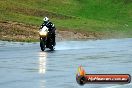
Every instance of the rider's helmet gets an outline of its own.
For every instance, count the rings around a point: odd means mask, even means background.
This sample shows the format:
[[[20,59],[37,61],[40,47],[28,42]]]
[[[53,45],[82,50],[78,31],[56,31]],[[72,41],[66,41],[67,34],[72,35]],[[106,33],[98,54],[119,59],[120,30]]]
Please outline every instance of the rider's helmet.
[[[44,22],[48,22],[49,20],[49,18],[48,17],[44,17],[43,20]]]

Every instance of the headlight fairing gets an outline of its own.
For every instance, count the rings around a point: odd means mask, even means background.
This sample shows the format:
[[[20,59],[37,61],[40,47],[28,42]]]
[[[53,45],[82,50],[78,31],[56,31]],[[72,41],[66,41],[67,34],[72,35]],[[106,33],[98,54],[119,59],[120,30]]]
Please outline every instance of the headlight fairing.
[[[39,35],[44,36],[48,35],[47,34],[46,30],[45,32],[40,31],[42,32],[39,32]]]

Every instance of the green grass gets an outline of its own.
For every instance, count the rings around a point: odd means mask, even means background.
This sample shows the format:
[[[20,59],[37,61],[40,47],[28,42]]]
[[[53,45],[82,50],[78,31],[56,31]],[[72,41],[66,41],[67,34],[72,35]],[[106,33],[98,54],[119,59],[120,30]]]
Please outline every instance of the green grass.
[[[130,0],[1,0],[0,3],[1,4],[0,9],[0,20],[3,21],[7,20],[10,21],[15,21],[23,23],[28,24],[39,26],[42,22],[43,17],[46,16],[50,17],[50,18],[55,24],[58,29],[62,28],[67,29],[75,30],[80,31],[80,30],[84,31],[100,32],[108,32],[123,33],[129,37],[132,37],[132,1]]]

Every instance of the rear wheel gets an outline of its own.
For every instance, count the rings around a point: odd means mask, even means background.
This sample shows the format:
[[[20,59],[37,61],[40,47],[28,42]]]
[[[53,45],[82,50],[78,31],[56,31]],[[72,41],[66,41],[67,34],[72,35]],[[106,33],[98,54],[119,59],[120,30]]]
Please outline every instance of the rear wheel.
[[[54,51],[54,46],[52,44],[50,47],[51,52],[52,51]]]
[[[52,51],[54,51],[54,46],[52,38],[50,38],[49,49]]]
[[[42,40],[40,40],[40,46],[42,51],[46,50],[45,49],[45,42]]]

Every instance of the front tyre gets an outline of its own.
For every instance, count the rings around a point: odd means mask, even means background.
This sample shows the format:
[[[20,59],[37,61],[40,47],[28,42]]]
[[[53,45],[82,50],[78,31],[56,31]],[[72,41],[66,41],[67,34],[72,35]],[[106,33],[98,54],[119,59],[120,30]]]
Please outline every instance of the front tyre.
[[[45,49],[45,42],[42,40],[40,40],[40,47],[43,52]]]

